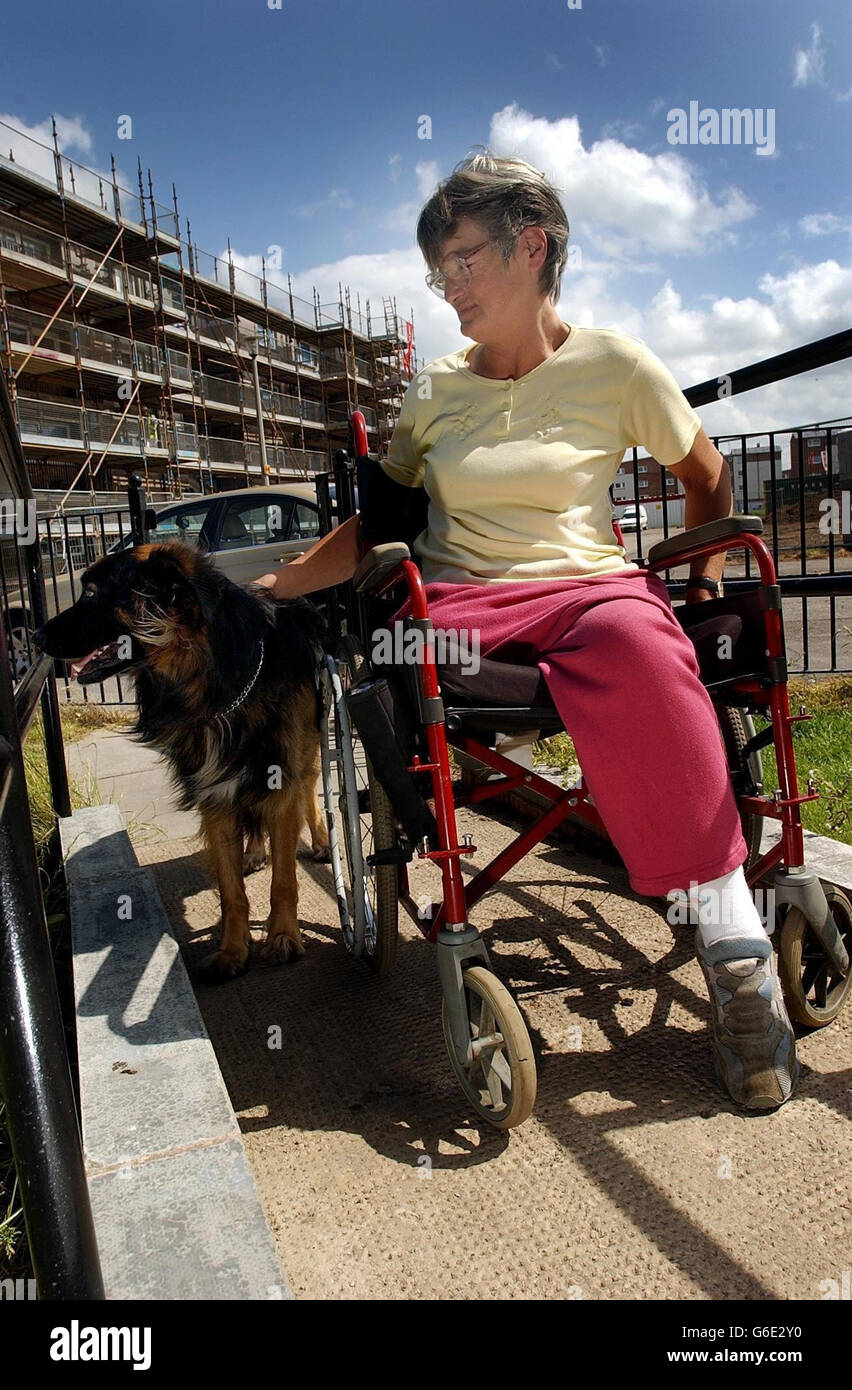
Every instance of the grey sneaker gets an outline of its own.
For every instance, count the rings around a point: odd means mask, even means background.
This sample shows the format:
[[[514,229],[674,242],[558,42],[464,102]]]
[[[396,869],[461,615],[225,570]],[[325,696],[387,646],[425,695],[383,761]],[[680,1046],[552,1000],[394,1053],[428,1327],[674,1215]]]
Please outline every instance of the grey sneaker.
[[[786,1010],[771,942],[755,937],[722,940],[705,949],[696,930],[696,951],[709,989],[716,1076],[735,1102],[744,1109],[766,1111],[776,1109],[791,1097],[800,1078],[794,1033]]]

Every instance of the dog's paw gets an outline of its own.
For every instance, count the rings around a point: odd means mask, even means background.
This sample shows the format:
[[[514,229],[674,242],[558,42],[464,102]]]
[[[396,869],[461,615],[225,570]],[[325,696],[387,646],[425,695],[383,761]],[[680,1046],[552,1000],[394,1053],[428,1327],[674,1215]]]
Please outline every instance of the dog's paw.
[[[297,850],[297,857],[308,861],[325,862],[330,862],[330,853],[328,844],[311,846],[300,843]]]
[[[267,964],[274,965],[283,964],[290,960],[305,955],[305,948],[300,935],[297,939],[287,935],[282,932],[266,937],[259,949],[260,958]]]
[[[223,983],[244,973],[248,968],[248,951],[238,953],[220,950],[213,953],[204,959],[199,970],[199,979],[205,983],[212,984]]]
[[[258,871],[266,866],[269,861],[268,853],[264,852],[246,853],[243,859],[243,872],[244,876]]]

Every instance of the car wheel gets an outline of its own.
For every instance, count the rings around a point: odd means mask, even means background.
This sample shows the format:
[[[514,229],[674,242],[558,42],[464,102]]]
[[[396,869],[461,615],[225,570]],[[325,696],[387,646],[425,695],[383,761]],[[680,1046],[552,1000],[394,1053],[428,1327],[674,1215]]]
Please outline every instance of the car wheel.
[[[7,617],[6,630],[10,669],[13,681],[21,680],[31,665],[35,649],[32,642],[32,632],[29,626],[29,616],[26,609],[11,609]]]

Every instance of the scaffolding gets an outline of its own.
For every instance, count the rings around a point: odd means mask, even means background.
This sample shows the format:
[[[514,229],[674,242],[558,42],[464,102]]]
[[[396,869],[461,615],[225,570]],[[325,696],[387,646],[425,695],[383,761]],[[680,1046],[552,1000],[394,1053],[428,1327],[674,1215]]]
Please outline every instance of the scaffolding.
[[[121,186],[114,158],[106,177],[62,155],[54,122],[52,150],[0,122],[0,353],[34,490],[87,502],[123,490],[132,472],[143,475],[148,491],[167,497],[304,478],[330,465],[334,451],[349,444],[348,417],[356,405],[366,414],[370,451],[381,454],[387,446],[413,364],[413,314],[400,322],[395,300],[385,296],[378,312],[340,283],[336,301],[323,302],[315,288],[309,301],[294,293],[292,277],[262,258],[260,276],[238,264],[229,244],[220,258],[198,249],[187,218],[184,237],[175,185],[169,207],[156,201],[152,174],[138,163],[136,193]],[[254,389],[253,362],[260,380],[260,419]],[[263,478],[261,435],[269,467]]]

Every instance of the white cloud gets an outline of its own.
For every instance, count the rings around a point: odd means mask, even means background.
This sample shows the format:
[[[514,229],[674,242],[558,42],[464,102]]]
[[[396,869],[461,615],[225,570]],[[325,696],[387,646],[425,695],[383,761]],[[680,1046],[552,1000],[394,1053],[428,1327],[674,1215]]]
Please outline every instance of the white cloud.
[[[732,185],[714,199],[685,158],[674,150],[650,156],[615,139],[600,140],[585,149],[576,115],[552,121],[535,117],[513,103],[492,116],[489,144],[498,153],[519,156],[545,172],[560,190],[572,228],[572,238],[582,244],[628,267],[640,251],[697,252],[736,242],[735,226],[754,216],[756,209],[743,192]]]
[[[377,224],[396,233],[406,233],[411,237],[421,208],[421,201],[412,201],[397,204],[387,212],[376,217]]]
[[[796,49],[794,56],[794,87],[813,85],[825,85],[825,53],[821,43],[822,32],[819,24],[813,23],[811,27],[811,43],[807,49]]]
[[[436,160],[419,162],[415,167],[418,183],[418,188],[421,198],[425,201],[434,191],[439,179],[439,166]]]
[[[782,278],[766,273],[759,282],[759,288],[772,302],[773,308],[785,324],[792,346],[842,330],[847,327],[852,316],[852,265],[841,266],[833,258],[818,264],[798,267]]]
[[[314,215],[319,211],[331,208],[351,208],[355,204],[345,189],[332,188],[326,197],[307,204],[300,204],[297,210],[303,216],[309,217]]]
[[[397,183],[399,179],[401,160],[401,156],[398,152],[388,157],[389,177],[393,183]]]
[[[815,214],[809,214],[799,219],[798,225],[805,235],[812,236],[826,235],[838,232],[852,233],[852,222],[845,221],[834,213],[827,212]]]
[[[616,118],[604,124],[601,130],[601,139],[620,138],[625,141],[636,141],[644,130],[644,126],[638,122],[632,122],[626,119]]]
[[[30,126],[18,116],[0,112],[0,145],[6,157],[11,149],[17,161],[21,152],[20,162],[32,169],[33,165],[23,158],[23,152],[29,150],[30,142],[36,142],[45,147],[52,160],[53,138],[50,118]],[[92,134],[80,116],[69,117],[56,113],[55,118],[59,148],[64,153],[72,152],[82,156],[90,157],[93,150]]]

